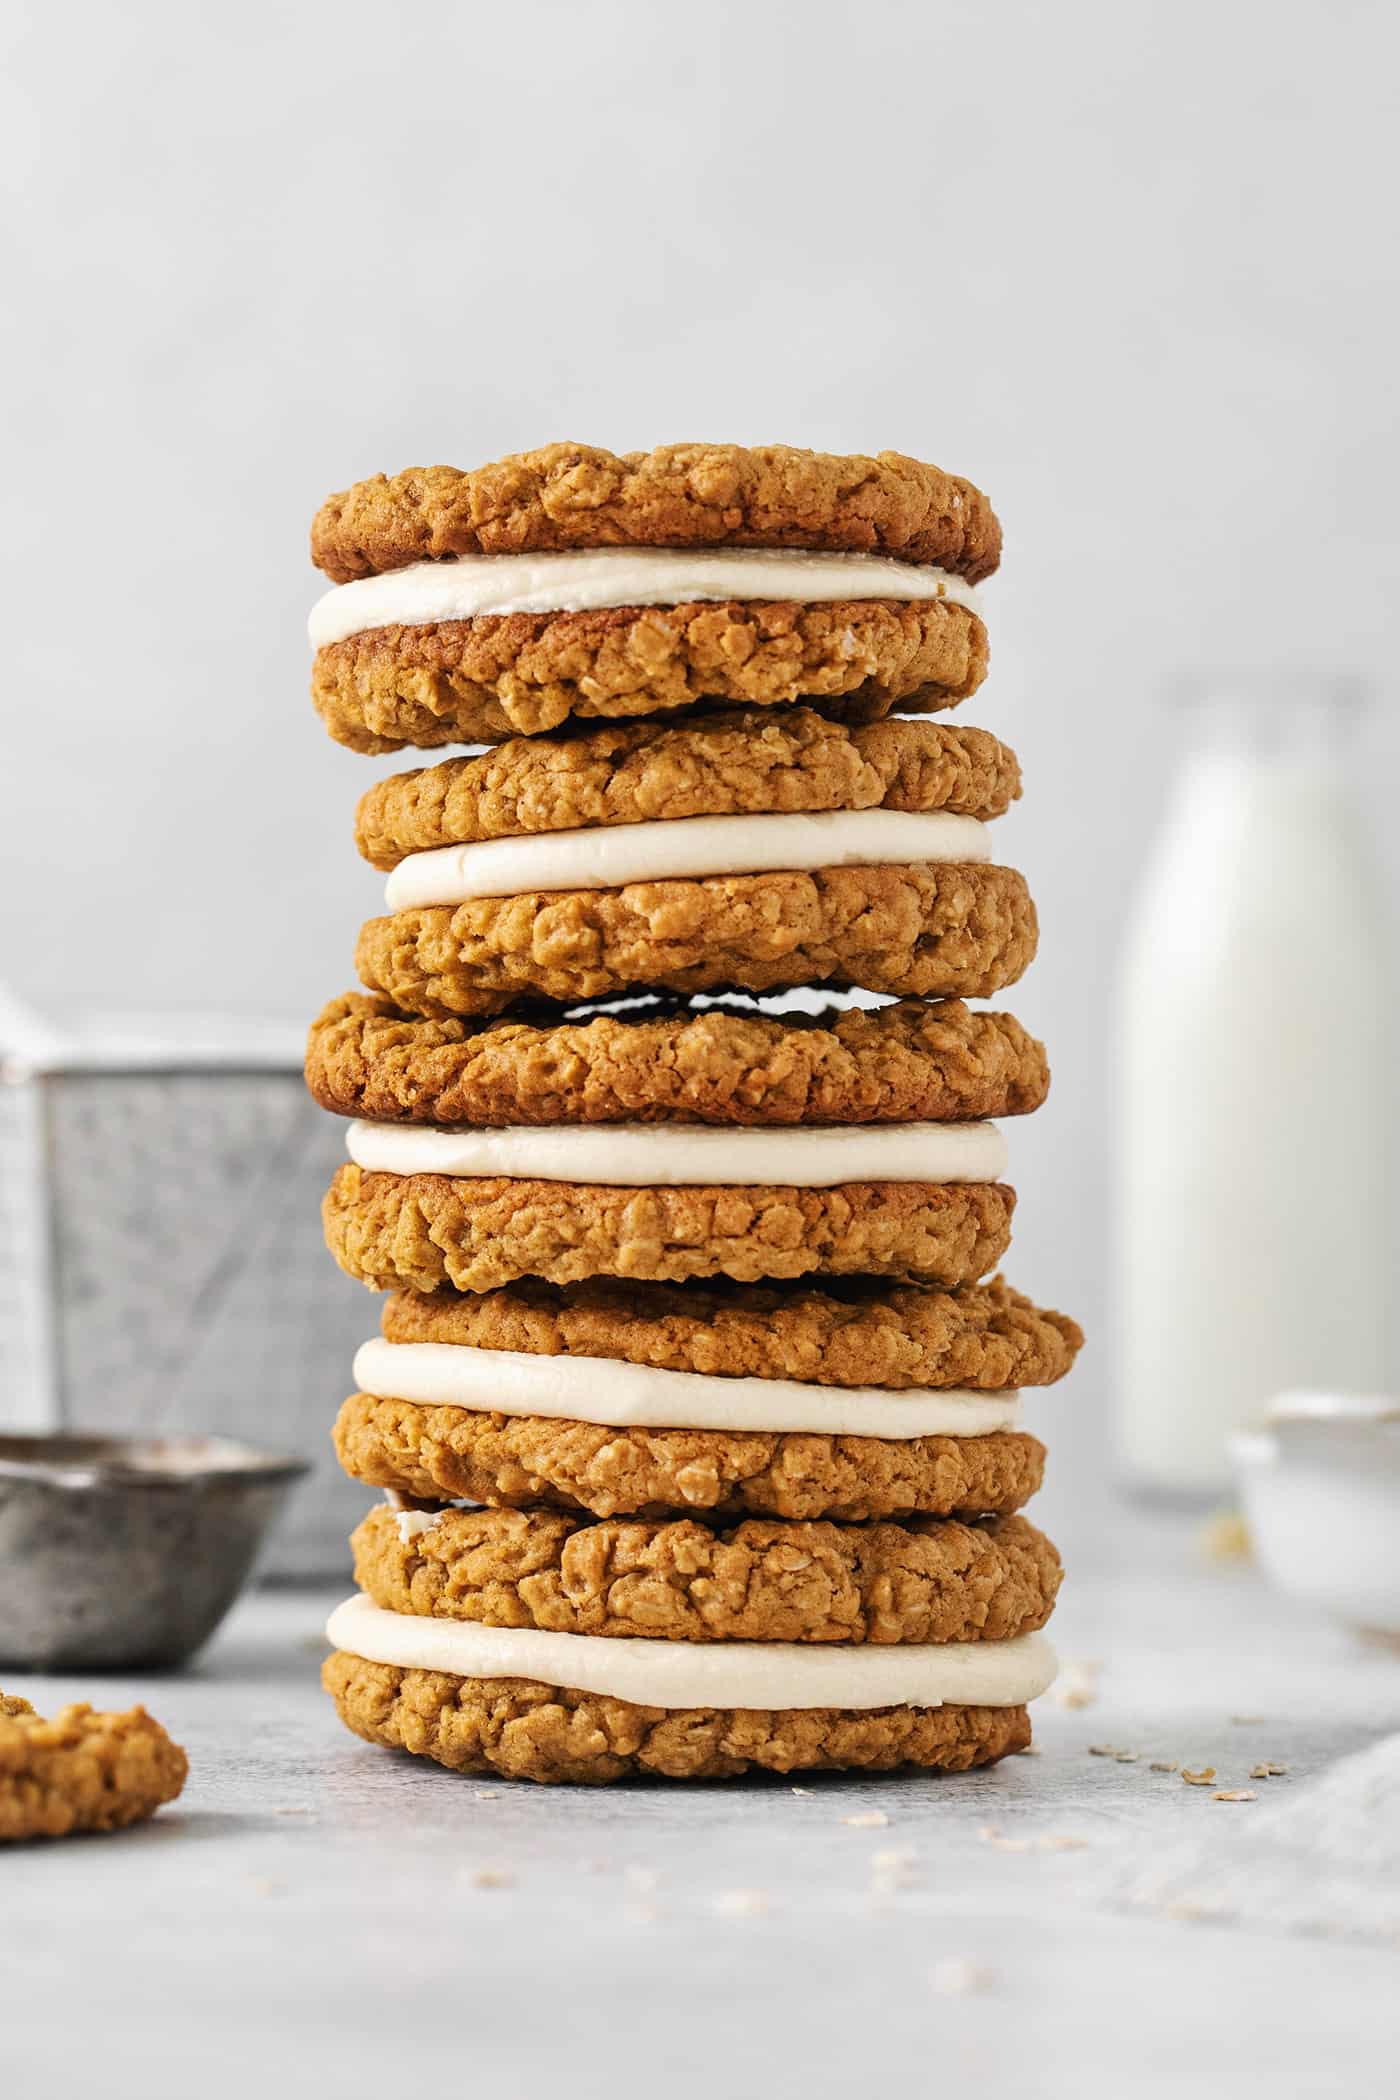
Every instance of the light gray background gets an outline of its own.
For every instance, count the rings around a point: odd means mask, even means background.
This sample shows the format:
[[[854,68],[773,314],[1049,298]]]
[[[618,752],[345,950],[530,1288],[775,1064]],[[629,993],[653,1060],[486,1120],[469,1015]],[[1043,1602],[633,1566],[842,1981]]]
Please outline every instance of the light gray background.
[[[324,493],[368,472],[441,459],[466,464],[562,435],[625,448],[703,436],[923,453],[987,487],[1008,526],[1004,572],[989,589],[995,672],[968,712],[1020,748],[1030,792],[1005,832],[1042,905],[1043,955],[1013,1004],[1050,1042],[1059,1082],[1050,1108],[1012,1136],[1021,1200],[1015,1278],[1082,1314],[1097,1340],[1069,1394],[1045,1406],[1056,1453],[1045,1517],[1069,1535],[1091,1523],[1106,1475],[1101,1424],[1110,1366],[1105,1271],[1110,991],[1127,897],[1173,761],[1173,724],[1153,703],[1171,677],[1228,659],[1358,667],[1383,694],[1364,759],[1372,821],[1383,824],[1400,738],[1389,702],[1396,647],[1396,13],[1386,6],[1083,0],[1077,5],[532,4],[77,8],[49,3],[7,11],[0,135],[7,191],[5,820],[0,832],[6,980],[54,1019],[112,1006],[258,1011],[297,1025],[349,978],[352,934],[378,892],[349,843],[350,805],[376,769],[329,744],[306,702],[307,522]]]

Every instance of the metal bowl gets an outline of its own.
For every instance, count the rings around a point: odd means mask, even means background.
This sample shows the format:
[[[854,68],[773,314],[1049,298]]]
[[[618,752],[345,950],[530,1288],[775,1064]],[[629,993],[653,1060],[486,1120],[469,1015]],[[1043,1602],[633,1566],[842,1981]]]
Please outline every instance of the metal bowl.
[[[222,1437],[125,1438],[78,1434],[0,1435],[0,1665],[47,1672],[171,1667],[185,1660],[209,1639],[250,1575],[259,1546],[297,1479],[309,1470],[303,1460],[262,1451]]]

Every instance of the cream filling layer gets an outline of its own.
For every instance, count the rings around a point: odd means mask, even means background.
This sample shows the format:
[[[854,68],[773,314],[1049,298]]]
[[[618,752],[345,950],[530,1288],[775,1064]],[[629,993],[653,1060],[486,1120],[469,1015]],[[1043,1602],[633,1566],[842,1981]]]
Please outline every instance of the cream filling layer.
[[[934,1645],[846,1645],[746,1642],[695,1643],[575,1635],[532,1629],[499,1628],[392,1613],[357,1595],[336,1607],[325,1630],[332,1645],[368,1661],[471,1678],[519,1678],[665,1709],[797,1710],[823,1708],[867,1710],[896,1706],[928,1708],[948,1704],[1013,1707],[1044,1692],[1056,1675],[1056,1659],[1049,1641],[1038,1632],[1006,1640]]]
[[[923,603],[941,600],[981,613],[977,591],[963,579],[942,569],[875,556],[792,550],[617,547],[534,554],[478,555],[423,562],[342,584],[325,593],[312,608],[308,624],[312,646],[317,649],[364,631],[390,626],[414,626],[496,615],[732,601],[826,602],[873,599]]]
[[[1006,1141],[992,1122],[943,1123],[738,1130],[678,1124],[586,1125],[458,1129],[353,1121],[346,1136],[349,1158],[364,1170],[394,1174],[537,1180],[643,1188],[659,1186],[766,1186],[816,1188],[868,1182],[992,1183],[1002,1179],[1008,1164]]]
[[[763,1433],[820,1433],[904,1441],[929,1436],[977,1437],[1021,1427],[1020,1396],[1014,1391],[983,1393],[965,1389],[892,1391],[879,1389],[827,1387],[793,1380],[709,1375],[607,1359],[496,1350],[441,1343],[395,1344],[377,1336],[362,1345],[354,1358],[354,1375],[358,1388],[377,1397],[511,1415],[584,1421],[618,1429],[641,1427]]]
[[[658,880],[915,862],[988,862],[991,857],[986,825],[974,817],[946,812],[904,812],[878,809],[811,813],[753,813],[641,822],[447,846],[407,856],[387,877],[386,902],[390,912],[535,891],[602,889]]]

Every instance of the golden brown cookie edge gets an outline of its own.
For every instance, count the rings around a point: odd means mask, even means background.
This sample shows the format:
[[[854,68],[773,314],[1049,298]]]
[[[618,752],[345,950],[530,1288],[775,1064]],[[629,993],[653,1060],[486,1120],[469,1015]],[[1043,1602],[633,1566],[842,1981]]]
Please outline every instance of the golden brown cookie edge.
[[[562,729],[681,719],[716,708],[740,706],[778,716],[797,705],[858,724],[887,716],[893,708],[924,714],[954,708],[978,689],[987,673],[987,629],[977,613],[944,600],[923,604],[865,600],[822,605],[757,601],[560,613],[482,616],[471,620],[367,629],[317,650],[310,679],[313,704],[334,741],[365,754],[533,738]]]
[[[1003,1431],[966,1439],[941,1436],[902,1440],[796,1433],[631,1428],[623,1430],[567,1418],[503,1415],[355,1393],[343,1403],[334,1426],[335,1451],[346,1473],[366,1485],[429,1501],[465,1500],[506,1508],[544,1507],[601,1518],[757,1517],[857,1523],[922,1515],[970,1520],[1018,1512],[1041,1487],[1046,1448],[1026,1431]]]
[[[875,554],[948,569],[975,582],[995,571],[1001,551],[1001,527],[985,495],[968,480],[902,454],[832,455],[796,447],[681,443],[625,455],[565,440],[467,470],[438,465],[371,477],[327,498],[312,523],[311,553],[314,564],[337,583],[419,562],[463,555],[553,551],[623,545],[781,547]]]
[[[539,1017],[424,1017],[404,1012],[382,995],[350,993],[328,1002],[309,1030],[304,1063],[306,1085],[319,1104],[334,1113],[375,1121],[499,1127],[658,1122],[744,1127],[963,1121],[1031,1113],[1043,1103],[1050,1084],[1044,1047],[1010,1014],[968,1008],[962,1001],[901,1001],[884,1007],[783,1016],[725,1008],[661,1007],[628,1020],[614,1015]]]
[[[1050,1541],[1020,1514],[971,1523],[946,1518],[842,1524],[826,1520],[745,1519],[720,1525],[687,1518],[597,1520],[536,1508],[441,1509],[427,1525],[405,1526],[396,1512],[381,1504],[368,1512],[351,1536],[356,1584],[380,1608],[400,1615],[501,1628],[527,1628],[591,1638],[697,1642],[925,1644],[1008,1640],[1041,1629],[1050,1617],[1061,1578],[1060,1557]]]
[[[336,1172],[322,1206],[326,1244],[344,1272],[375,1289],[484,1291],[529,1275],[564,1284],[598,1275],[672,1282],[722,1275],[742,1283],[815,1274],[898,1276],[949,1286],[975,1281],[999,1264],[1008,1244],[1015,1191],[1000,1183],[849,1183],[830,1188],[700,1185],[646,1187],[368,1172],[348,1162]]]
[[[629,1362],[675,1373],[720,1377],[788,1379],[820,1388],[943,1389],[960,1387],[985,1392],[1054,1385],[1068,1374],[1085,1339],[1077,1321],[1033,1301],[996,1276],[982,1282],[945,1289],[886,1279],[803,1279],[790,1284],[733,1285],[722,1279],[673,1285],[596,1278],[563,1287],[528,1278],[482,1293],[394,1291],[382,1301],[381,1332],[392,1343],[433,1343],[535,1355]]]
[[[495,1015],[525,997],[569,1005],[653,990],[683,995],[739,990],[759,995],[807,987],[865,991],[902,998],[987,998],[1016,982],[1032,961],[1039,940],[1036,910],[1021,872],[995,863],[924,862],[652,882],[615,889],[538,892],[402,911],[365,922],[356,941],[355,968],[362,983],[407,1012],[433,1017]]]
[[[892,1770],[904,1764],[952,1772],[985,1765],[1025,1748],[1031,1739],[1026,1706],[791,1710],[660,1709],[518,1679],[473,1679],[372,1663],[337,1649],[323,1665],[322,1680],[345,1726],[362,1740],[427,1758],[451,1770],[552,1783],[603,1784],[635,1776],[700,1779],[735,1777],[754,1767],[779,1772],[828,1769]]]
[[[825,813],[883,808],[909,813],[947,812],[993,822],[1021,795],[1021,775],[1015,752],[981,727],[900,718],[850,724],[796,705],[779,711],[730,708],[678,720],[644,719],[513,739],[484,751],[381,779],[361,795],[355,819],[356,848],[371,865],[387,873],[412,854],[458,845],[705,816]]]

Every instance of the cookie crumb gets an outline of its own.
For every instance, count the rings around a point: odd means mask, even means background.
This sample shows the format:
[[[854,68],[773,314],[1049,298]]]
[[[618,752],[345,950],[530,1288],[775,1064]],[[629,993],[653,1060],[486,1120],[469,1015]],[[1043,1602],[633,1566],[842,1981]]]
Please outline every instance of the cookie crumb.
[[[1184,1783],[1194,1786],[1212,1785],[1216,1778],[1216,1768],[1208,1767],[1195,1771],[1182,1767],[1180,1775]]]
[[[714,1897],[712,1907],[715,1913],[722,1916],[742,1917],[766,1915],[770,1906],[765,1891],[749,1888],[737,1888],[721,1892]]]
[[[484,1867],[474,1871],[471,1877],[472,1885],[483,1890],[496,1890],[509,1888],[515,1886],[515,1876],[508,1871],[490,1867]]]
[[[1149,1765],[1149,1771],[1161,1773],[1177,1773],[1180,1769],[1179,1762],[1167,1760],[1154,1760]]]
[[[1213,1799],[1220,1802],[1243,1803],[1256,1801],[1258,1797],[1254,1791],[1245,1789],[1215,1791]]]
[[[498,1791],[490,1789],[475,1789],[473,1798],[483,1801],[493,1800],[499,1798]]]
[[[1197,1551],[1208,1561],[1229,1562],[1251,1559],[1252,1543],[1245,1519],[1238,1510],[1225,1510],[1216,1513],[1200,1528],[1196,1538]]]
[[[978,1837],[996,1849],[1007,1852],[1025,1852],[1031,1849],[1031,1841],[1026,1838],[1009,1837],[1003,1834],[999,1826],[989,1825],[979,1827]]]
[[[892,1894],[915,1885],[916,1878],[914,1870],[917,1862],[917,1855],[909,1850],[898,1848],[886,1848],[872,1855],[870,1892],[873,1897]]]
[[[938,1961],[931,1972],[931,1983],[933,1990],[941,1995],[972,1995],[990,1990],[995,1982],[995,1973],[985,1966],[966,1958],[956,1958]]]
[[[841,1820],[844,1826],[860,1829],[878,1828],[888,1826],[890,1818],[883,1810],[872,1810],[844,1816]]]
[[[1098,1680],[1102,1667],[1101,1661],[1095,1658],[1064,1662],[1059,1678],[1050,1694],[1062,1709],[1081,1710],[1098,1702]]]
[[[1269,1761],[1263,1761],[1251,1768],[1249,1775],[1250,1779],[1266,1779],[1286,1775],[1289,1769],[1285,1764]]]
[[[917,1856],[913,1851],[900,1848],[883,1848],[872,1855],[872,1867],[878,1871],[898,1871],[914,1865]]]

